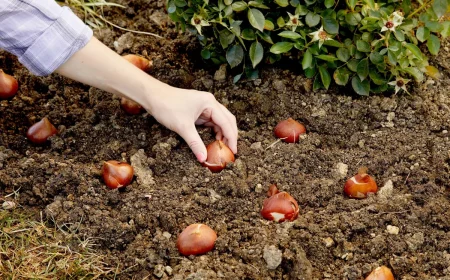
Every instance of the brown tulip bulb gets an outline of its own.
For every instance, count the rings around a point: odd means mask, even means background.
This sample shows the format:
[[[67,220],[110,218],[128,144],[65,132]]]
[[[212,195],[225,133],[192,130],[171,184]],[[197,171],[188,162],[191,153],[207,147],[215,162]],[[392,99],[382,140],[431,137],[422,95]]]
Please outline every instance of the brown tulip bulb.
[[[8,99],[16,95],[16,94],[18,90],[18,83],[16,79],[14,77],[7,74],[2,71],[4,70],[0,70],[0,99]]]
[[[266,219],[271,220],[278,222],[282,222],[286,220],[291,221],[295,220],[298,216],[299,212],[299,207],[296,201],[291,195],[286,192],[279,192],[275,185],[271,185],[267,195],[272,194],[271,196],[265,199],[263,203],[263,207],[261,211],[261,215]]]
[[[42,120],[36,123],[29,128],[26,135],[28,139],[32,142],[37,144],[41,144],[45,143],[48,139],[50,137],[54,135],[58,132],[57,130],[51,122],[45,117]]]
[[[121,108],[126,112],[131,115],[136,115],[140,114],[143,110],[143,107],[137,103],[131,100],[124,97],[122,97],[121,102]]]
[[[364,279],[366,280],[394,280],[394,277],[390,269],[385,266],[381,266],[372,271],[370,275],[369,276]]]
[[[289,118],[278,123],[274,130],[274,133],[276,137],[281,139],[285,142],[290,143],[294,143],[299,142],[299,135],[305,133],[306,133],[306,129],[304,125],[291,118]]]
[[[102,171],[102,176],[105,183],[110,189],[122,188],[130,184],[132,180],[134,175],[134,171],[132,166],[127,163],[123,162],[119,162],[114,160],[109,160],[111,161],[107,161],[103,164]]]
[[[197,255],[204,254],[212,250],[214,247],[217,236],[216,232],[208,226],[203,224],[193,224],[186,227],[178,237],[177,242],[177,247],[180,253],[186,256],[193,255]]]
[[[376,193],[378,188],[376,182],[371,176],[367,174],[367,167],[363,167],[359,169],[358,174],[351,178],[347,180],[345,184],[344,189],[345,194],[351,198],[366,198],[369,193]]]
[[[132,54],[127,54],[129,55],[124,55],[123,58],[124,58],[131,63],[137,67],[145,72],[149,71],[151,68],[153,64],[152,61],[149,60],[143,57]]]
[[[220,140],[216,140],[207,146],[207,160],[201,164],[209,169],[213,172],[219,172],[224,169],[229,162],[235,162],[235,157],[233,153],[227,145]]]

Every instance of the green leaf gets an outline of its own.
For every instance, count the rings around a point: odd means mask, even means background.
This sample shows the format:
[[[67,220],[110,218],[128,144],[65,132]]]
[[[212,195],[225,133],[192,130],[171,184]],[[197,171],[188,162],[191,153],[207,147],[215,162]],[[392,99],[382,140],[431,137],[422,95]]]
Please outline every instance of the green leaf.
[[[405,35],[402,30],[397,29],[396,31],[395,29],[394,35],[397,40],[401,42],[405,41]]]
[[[397,59],[395,54],[390,50],[388,50],[388,62],[392,65],[396,65],[397,63]]]
[[[354,90],[358,95],[369,96],[370,90],[370,82],[367,80],[361,81],[359,77],[358,76],[354,76],[352,79],[352,87]]]
[[[302,16],[306,15],[309,11],[306,6],[302,5],[299,5],[296,7],[295,14],[300,14],[298,15]]]
[[[445,14],[448,8],[448,4],[447,0],[434,0],[432,4],[432,6],[433,10],[438,18],[439,18]]]
[[[264,32],[257,32],[257,35],[262,39],[268,43],[271,44],[273,44],[273,42],[269,34],[268,34]]]
[[[292,48],[294,45],[294,43],[288,42],[278,42],[271,47],[270,52],[275,54],[279,54],[287,52],[292,49]]]
[[[374,52],[371,53],[369,57],[371,62],[374,64],[379,64],[384,62],[384,59],[382,55],[381,56],[379,52],[374,51]]]
[[[350,54],[348,50],[345,48],[339,48],[336,53],[337,58],[341,61],[343,62],[347,62],[350,58]]]
[[[443,28],[441,32],[440,30],[441,35],[444,39],[448,37],[449,35],[450,37],[450,21],[446,21],[442,22],[442,24]]]
[[[443,29],[443,27],[441,23],[432,21],[426,21],[425,23],[425,27],[430,28],[428,29],[432,32],[441,32]]]
[[[266,19],[264,25],[264,29],[267,30],[271,31],[272,30],[275,28],[274,23],[269,20]]]
[[[351,71],[356,72],[357,70],[357,66],[359,62],[360,61],[356,59],[352,59],[348,61],[347,66]]]
[[[410,50],[412,54],[418,58],[419,60],[423,60],[423,57],[421,52],[419,48],[415,45],[411,43],[406,43],[405,46],[408,50]]]
[[[354,26],[358,25],[361,20],[361,15],[357,12],[350,12],[352,13],[347,13],[345,17],[346,22],[350,25]]]
[[[265,20],[265,18],[261,11],[257,10],[259,9],[250,8],[248,12],[248,18],[251,25],[258,30],[262,32],[264,28]]]
[[[219,39],[221,44],[224,50],[225,49],[230,45],[230,44],[234,42],[235,38],[235,34],[226,29],[224,29],[219,32]]]
[[[295,32],[291,31],[284,31],[278,34],[278,36],[285,38],[294,39],[294,40],[302,37],[301,36],[301,35]]]
[[[364,0],[366,1],[362,1],[364,2],[373,10],[377,9],[376,8],[374,0]]]
[[[279,17],[277,20],[277,25],[280,27],[284,27],[285,25],[286,24],[284,19],[282,18],[284,17]]]
[[[335,2],[335,0],[325,0],[324,3],[324,4],[326,8],[330,8],[334,6]]]
[[[310,53],[308,49],[304,54],[302,61],[302,69],[304,70],[311,67],[312,65],[313,57],[311,53]]]
[[[256,1],[249,1],[248,4],[250,6],[263,9],[270,9],[269,7],[265,5],[260,2]]]
[[[250,45],[249,53],[250,59],[252,63],[253,68],[254,68],[262,61],[264,53],[264,50],[262,44],[256,41],[252,43],[251,47]]]
[[[226,57],[227,61],[231,68],[233,68],[240,64],[243,60],[244,56],[244,52],[243,48],[239,45],[234,45],[227,50]]]
[[[438,54],[440,47],[440,41],[438,37],[432,34],[429,38],[427,42],[427,47],[431,54],[436,55]]]
[[[406,14],[404,15],[408,15],[410,13],[411,7],[411,0],[402,0],[402,3],[401,3],[403,11]]]
[[[353,11],[356,5],[357,1],[358,0],[349,0],[348,2],[349,6],[351,9]]]
[[[246,40],[255,40],[256,38],[256,36],[253,29],[247,28],[249,29],[244,29],[241,34],[241,37]]]
[[[322,83],[319,75],[318,75],[314,78],[313,85],[313,90],[315,91],[320,89],[324,87]]]
[[[326,61],[333,62],[339,59],[332,55],[318,55],[316,56],[315,57],[315,58],[320,59]]]
[[[325,31],[329,34],[338,34],[339,30],[339,25],[336,19],[330,18],[329,17],[323,19],[323,26]]]
[[[180,7],[185,7],[187,4],[188,3],[184,0],[174,0],[176,6],[182,8]]]
[[[342,67],[335,70],[335,71],[333,74],[334,81],[339,85],[344,86],[347,84],[350,76],[348,72],[349,71],[345,69],[347,68]]]
[[[323,44],[323,45],[328,46],[336,47],[338,48],[343,47],[345,46],[341,43],[333,39],[328,39],[330,40],[325,40]]]
[[[305,75],[307,78],[311,78],[314,77],[315,73],[316,75],[316,68],[314,67],[312,68],[308,68],[303,71],[305,71]]]
[[[419,68],[413,67],[408,67],[410,68],[402,69],[409,74],[414,77],[414,79],[418,82],[422,82],[424,78],[423,72],[418,69]]]
[[[202,58],[205,59],[210,59],[211,57],[211,53],[210,51],[206,49],[202,49],[201,54]]]
[[[238,82],[241,78],[243,74],[242,72],[241,74],[239,74],[233,77],[233,82],[234,84]]]
[[[224,0],[224,4],[227,5],[231,5],[233,1],[234,0]]]
[[[417,29],[416,34],[417,39],[421,42],[425,42],[429,38],[430,34],[430,30],[426,27],[422,26]]]
[[[231,4],[233,11],[238,12],[240,12],[246,10],[247,8],[248,7],[246,2],[242,1],[237,1],[239,2],[235,2]]]
[[[310,12],[306,15],[305,20],[305,21],[308,26],[313,27],[320,23],[320,15]]]
[[[175,12],[177,8],[175,2],[173,1],[169,1],[167,10],[169,14],[171,14]]]
[[[331,81],[331,77],[328,71],[325,67],[321,66],[318,66],[319,72],[323,86],[327,89],[329,88]]]
[[[357,73],[359,77],[362,81],[368,76],[369,72],[369,62],[367,58],[365,58],[360,61],[357,66]]]
[[[283,7],[287,7],[289,4],[288,0],[275,0],[275,1],[279,6]]]
[[[369,43],[365,41],[361,40],[357,40],[356,45],[358,51],[363,52],[369,52],[371,51],[371,47]]]
[[[370,69],[369,72],[369,76],[372,82],[377,85],[382,85],[387,83],[387,82],[384,77],[380,75],[379,71],[378,71],[375,69]]]

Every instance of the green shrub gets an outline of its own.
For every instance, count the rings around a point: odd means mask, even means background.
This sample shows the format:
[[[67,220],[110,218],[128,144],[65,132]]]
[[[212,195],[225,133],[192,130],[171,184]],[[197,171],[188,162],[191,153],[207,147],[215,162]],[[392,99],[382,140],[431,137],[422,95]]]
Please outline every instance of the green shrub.
[[[350,84],[359,95],[367,95],[371,92],[384,92],[392,85],[396,92],[401,89],[405,90],[410,78],[420,83],[424,78],[424,73],[434,78],[440,75],[436,68],[428,65],[428,58],[419,47],[423,45],[427,48],[427,54],[435,55],[439,52],[441,39],[450,35],[449,7],[450,0],[427,0],[411,3],[411,0],[399,1],[349,0],[257,0],[253,1],[221,0],[167,0],[167,7],[170,18],[178,24],[183,31],[187,29],[196,34],[202,45],[201,57],[215,64],[228,63],[231,68],[238,69],[234,82],[238,81],[244,74],[249,78],[258,77],[257,67],[262,61],[272,64],[285,57],[296,59],[307,77],[314,78],[314,89],[324,88],[328,89],[333,79],[338,86]]]

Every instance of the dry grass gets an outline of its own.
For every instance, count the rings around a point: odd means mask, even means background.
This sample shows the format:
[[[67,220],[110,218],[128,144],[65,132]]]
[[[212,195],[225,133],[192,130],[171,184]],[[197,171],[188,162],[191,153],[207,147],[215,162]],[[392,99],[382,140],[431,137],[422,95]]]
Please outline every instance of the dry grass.
[[[121,27],[106,19],[103,14],[103,8],[107,6],[122,8],[126,8],[124,6],[114,3],[108,2],[105,0],[57,0],[57,2],[61,4],[65,4],[79,11],[84,14],[84,19],[85,23],[89,25],[95,29],[99,29],[105,26],[105,24],[110,25],[116,28],[121,30],[139,34],[143,34],[153,36],[159,38],[163,38],[158,35],[153,33],[135,30],[131,30],[126,28]]]
[[[0,279],[114,279],[116,275],[117,269],[109,266],[103,261],[103,257],[95,253],[93,240],[88,238],[84,240],[75,239],[73,235],[59,228],[55,228],[51,227],[42,220],[36,221],[26,214],[20,209],[17,208],[13,210],[0,210]]]

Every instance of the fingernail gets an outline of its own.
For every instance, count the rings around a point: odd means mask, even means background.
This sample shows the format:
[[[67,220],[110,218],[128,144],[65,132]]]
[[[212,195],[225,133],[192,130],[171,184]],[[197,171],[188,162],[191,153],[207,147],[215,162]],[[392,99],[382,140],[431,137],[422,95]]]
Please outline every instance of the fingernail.
[[[196,154],[196,157],[199,162],[203,163],[206,159],[206,157],[204,153],[202,152],[200,152]]]

